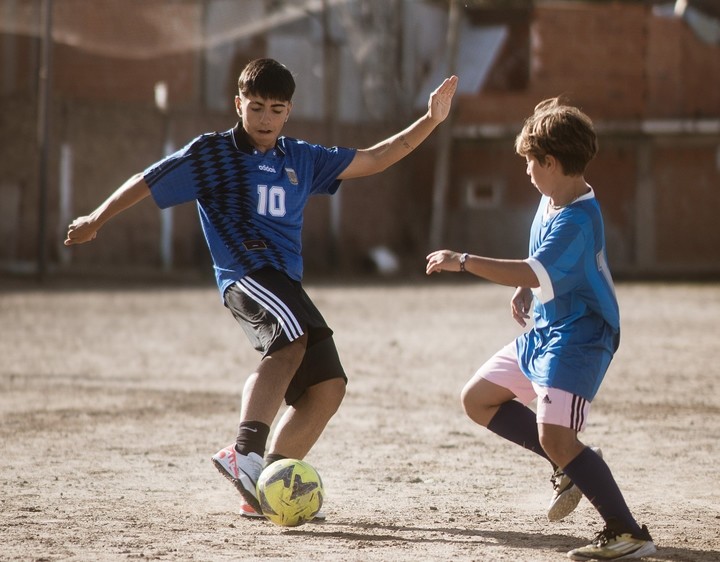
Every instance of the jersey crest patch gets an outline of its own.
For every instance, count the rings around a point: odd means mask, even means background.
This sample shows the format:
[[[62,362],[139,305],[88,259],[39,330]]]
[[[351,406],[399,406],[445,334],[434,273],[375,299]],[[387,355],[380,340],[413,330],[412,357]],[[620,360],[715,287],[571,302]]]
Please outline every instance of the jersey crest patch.
[[[291,184],[296,185],[298,185],[298,178],[296,173],[294,169],[290,168],[285,168],[288,178]]]

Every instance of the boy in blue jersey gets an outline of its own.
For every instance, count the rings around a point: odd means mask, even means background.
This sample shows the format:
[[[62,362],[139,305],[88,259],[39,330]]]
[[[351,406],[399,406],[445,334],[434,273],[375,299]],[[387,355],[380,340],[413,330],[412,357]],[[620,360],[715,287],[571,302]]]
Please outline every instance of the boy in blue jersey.
[[[435,251],[427,256],[427,274],[444,271],[465,271],[499,284],[517,287],[511,300],[511,316],[524,327],[532,309],[533,327],[494,355],[466,384],[461,397],[464,410],[473,421],[547,459],[552,464],[554,492],[548,511],[548,520],[557,521],[574,510],[584,493],[605,520],[605,526],[592,543],[567,553],[572,560],[603,560],[640,558],[656,551],[648,530],[635,521],[600,451],[583,445],[576,435],[583,430],[593,400],[619,343],[620,331],[618,305],[606,260],[603,219],[593,191],[584,178],[586,166],[597,153],[597,140],[591,120],[582,112],[556,98],[539,103],[516,139],[515,151],[525,158],[532,183],[542,195],[530,232],[529,257],[525,260],[496,259],[445,250]],[[537,414],[526,405],[537,398]]]
[[[261,511],[256,494],[256,481],[263,467],[281,458],[303,458],[315,443],[343,400],[347,380],[332,338],[333,333],[302,287],[301,232],[303,211],[310,195],[335,193],[342,180],[377,174],[409,154],[448,116],[458,77],[449,77],[430,95],[426,114],[402,131],[367,149],[327,148],[280,135],[291,113],[295,82],[290,70],[273,59],[258,59],[247,64],[239,78],[235,106],[240,122],[228,131],[201,135],[180,150],[130,178],[90,215],[77,218],[69,227],[65,245],[85,243],[96,238],[98,230],[114,216],[150,196],[161,209],[195,200],[224,304],[235,317],[262,358],[256,370],[248,378],[243,389],[240,422],[235,442],[214,454],[211,462],[242,494],[241,514],[255,516]],[[289,407],[278,422],[266,456],[265,452],[271,426],[284,398]]]

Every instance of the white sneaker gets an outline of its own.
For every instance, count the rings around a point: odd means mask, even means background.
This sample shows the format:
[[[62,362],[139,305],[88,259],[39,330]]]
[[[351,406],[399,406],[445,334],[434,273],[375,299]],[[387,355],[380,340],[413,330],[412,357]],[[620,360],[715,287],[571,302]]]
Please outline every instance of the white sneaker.
[[[558,521],[564,518],[575,510],[583,496],[582,492],[575,485],[569,477],[564,473],[562,469],[558,468],[552,475],[551,480],[554,489],[547,513],[548,520],[552,522]],[[596,454],[602,458],[602,452],[600,448],[596,447],[590,447]]]
[[[240,516],[248,518],[266,518],[261,513],[255,510],[246,502],[242,500],[240,507]],[[313,517],[312,521],[322,522],[326,520],[326,514],[321,510]]]
[[[645,525],[642,526],[640,535],[636,535],[616,529],[608,524],[594,539],[591,544],[568,552],[568,557],[572,560],[580,561],[601,560],[619,560],[643,558],[656,552],[656,547]]]
[[[256,485],[258,479],[263,468],[263,460],[261,456],[252,452],[247,455],[243,455],[234,450],[236,445],[232,444],[213,455],[211,460],[219,472],[233,483],[244,499],[255,511],[260,512],[260,505],[257,498]]]

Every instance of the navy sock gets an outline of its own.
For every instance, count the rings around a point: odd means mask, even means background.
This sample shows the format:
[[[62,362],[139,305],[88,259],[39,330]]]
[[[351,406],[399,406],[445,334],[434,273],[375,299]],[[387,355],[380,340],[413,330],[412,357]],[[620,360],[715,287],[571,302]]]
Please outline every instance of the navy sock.
[[[279,460],[282,460],[288,458],[284,456],[279,454],[273,453],[265,456],[265,459],[264,468],[266,468],[273,463]]]
[[[633,517],[615,480],[606,462],[591,449],[587,447],[563,469],[565,473],[589,500],[600,514],[606,523],[617,525],[624,531],[628,531],[635,535],[641,533],[641,529]]]
[[[535,453],[548,460],[556,468],[545,452],[540,443],[536,415],[531,409],[517,401],[513,400],[501,404],[498,410],[488,424],[487,428],[498,435]]]
[[[235,447],[238,452],[244,455],[253,452],[263,457],[268,436],[270,429],[267,424],[257,421],[250,421],[246,422],[242,422],[239,426]]]

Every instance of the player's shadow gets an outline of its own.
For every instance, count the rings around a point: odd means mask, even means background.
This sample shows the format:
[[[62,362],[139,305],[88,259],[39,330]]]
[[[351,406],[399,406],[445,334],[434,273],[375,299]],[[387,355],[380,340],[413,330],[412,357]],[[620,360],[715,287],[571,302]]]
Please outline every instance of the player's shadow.
[[[287,534],[303,535],[309,530],[314,537],[324,537],[349,541],[361,541],[367,543],[380,543],[386,541],[395,545],[399,542],[416,543],[461,543],[465,545],[523,548],[543,549],[564,554],[569,550],[585,545],[588,541],[577,537],[560,534],[543,534],[519,532],[445,527],[412,527],[371,523],[331,523],[319,522],[300,529],[287,530]],[[643,560],[656,561],[669,560],[677,562],[717,562],[720,558],[720,552],[675,547],[658,544],[658,552]],[[338,527],[348,527],[356,530],[331,530]]]

